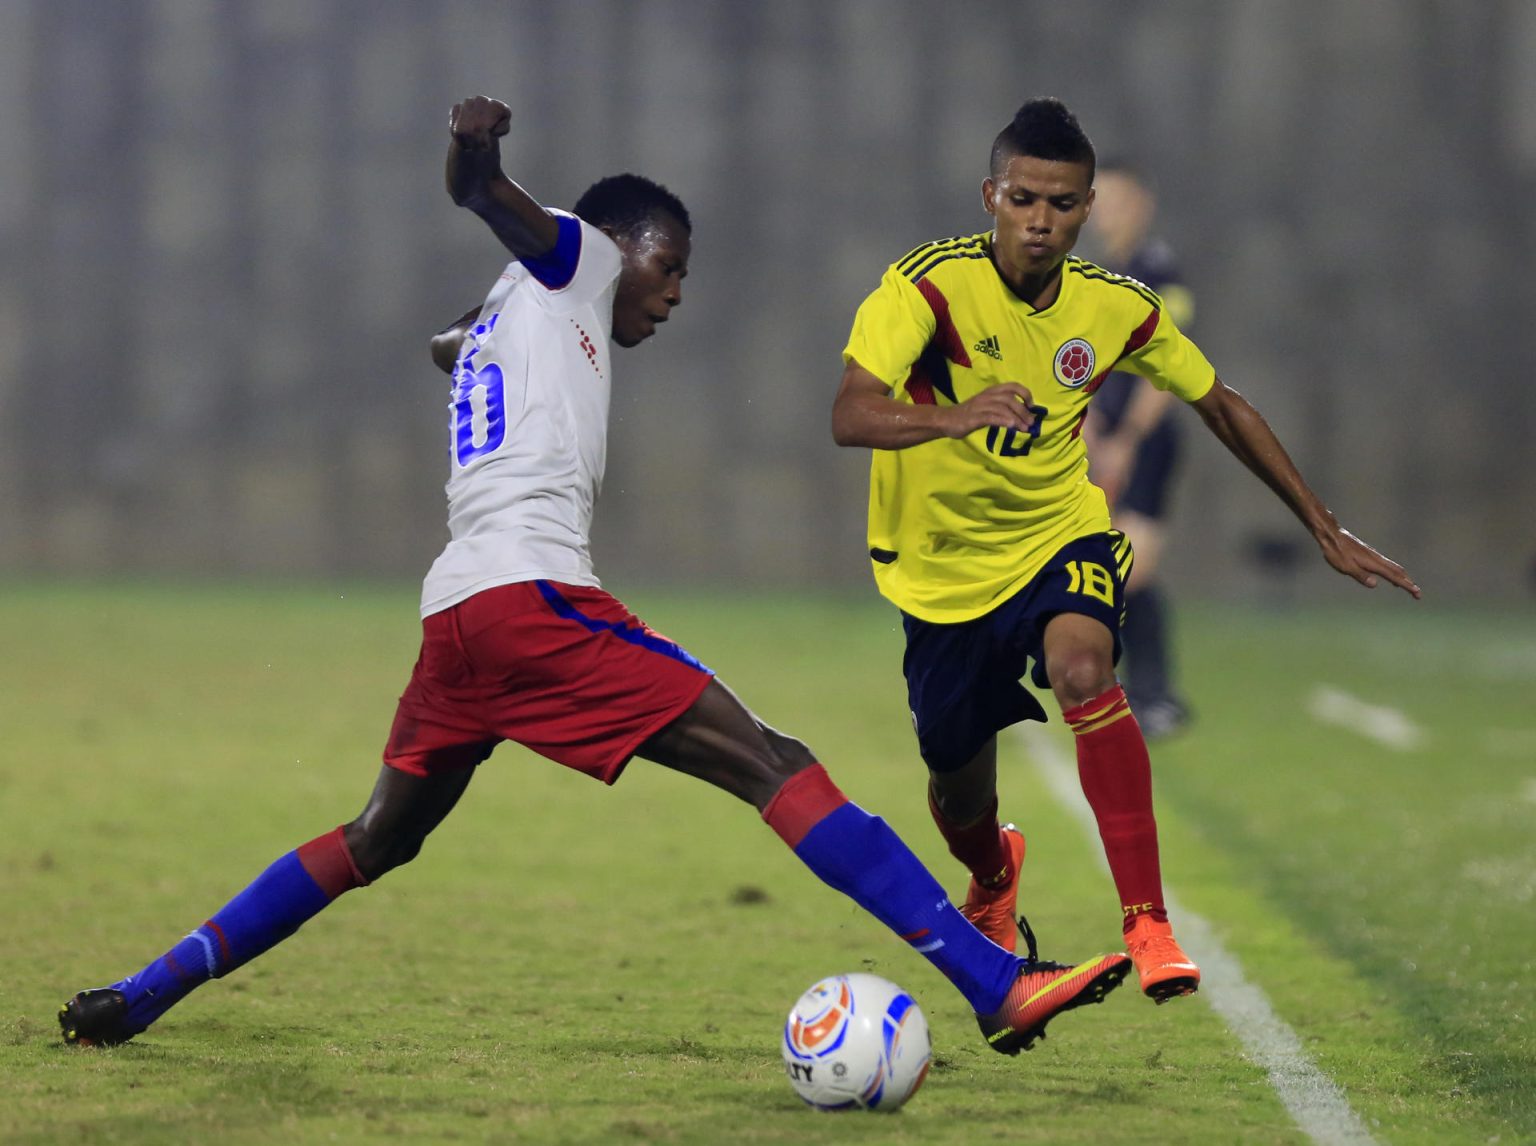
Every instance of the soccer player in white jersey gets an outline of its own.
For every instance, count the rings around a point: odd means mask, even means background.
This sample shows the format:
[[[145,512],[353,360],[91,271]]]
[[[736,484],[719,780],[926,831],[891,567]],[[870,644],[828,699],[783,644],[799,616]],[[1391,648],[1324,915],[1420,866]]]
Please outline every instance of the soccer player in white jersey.
[[[1015,956],[977,932],[887,824],[848,801],[805,745],[764,725],[692,655],[647,627],[598,585],[588,550],[588,529],[603,469],[611,367],[609,341],[628,348],[649,337],[680,303],[692,239],[689,215],[676,196],[641,176],[621,175],[595,183],[568,214],[546,210],[501,172],[498,140],[511,122],[506,104],[476,96],[453,108],[446,183],[454,201],[480,216],[514,257],[482,305],[433,340],[434,360],[451,372],[449,516],[452,538],[424,581],[422,651],[400,703],[373,794],[359,817],[281,856],[213,917],[133,976],[72,996],[58,1014],[66,1042],[89,1045],[121,1043],[139,1034],[199,984],[228,973],[286,938],[343,892],[366,885],[413,858],[499,742],[512,739],[564,765],[611,784],[635,755],[701,779],[751,804],[818,877],[857,902],[932,962],[964,994],[992,1048],[1009,1055],[1028,1048],[1057,1013],[1103,998],[1130,969],[1125,955],[1100,955],[1072,966]]]

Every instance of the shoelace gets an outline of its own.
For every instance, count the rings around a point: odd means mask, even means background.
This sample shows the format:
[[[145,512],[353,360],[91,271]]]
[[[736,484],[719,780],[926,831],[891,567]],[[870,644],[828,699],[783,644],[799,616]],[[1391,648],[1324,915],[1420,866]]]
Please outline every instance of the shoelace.
[[[1143,959],[1149,959],[1161,962],[1183,962],[1188,958],[1170,936],[1154,935],[1134,944],[1129,945],[1133,956],[1139,956]]]
[[[1027,947],[1027,955],[1023,960],[1025,973],[1070,970],[1069,965],[1054,961],[1039,959],[1036,937],[1025,916],[1020,913],[1016,922]]]
[[[1021,913],[1017,919],[1017,925],[1026,943],[1028,955],[1026,961],[1033,964],[1039,962],[1036,937],[1025,916]]]

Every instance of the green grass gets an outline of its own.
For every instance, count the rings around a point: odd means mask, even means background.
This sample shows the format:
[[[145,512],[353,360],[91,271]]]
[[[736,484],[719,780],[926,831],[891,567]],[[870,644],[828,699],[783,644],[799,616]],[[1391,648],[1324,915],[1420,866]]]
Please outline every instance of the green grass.
[[[416,863],[344,899],[271,954],[191,997],[139,1041],[105,1052],[59,1044],[52,1012],[69,991],[132,971],[207,916],[276,855],[352,816],[365,799],[418,636],[411,591],[12,586],[1,589],[0,918],[8,961],[0,983],[0,1142],[399,1141],[914,1143],[1302,1142],[1266,1079],[1201,998],[1156,1009],[1131,990],[1053,1023],[1051,1039],[1015,1061],[985,1051],[959,997],[918,957],[805,872],[751,811],[697,783],[639,763],[610,791],[513,747],[502,747]],[[1530,1017],[1536,802],[1536,617],[1451,614],[1364,598],[1357,610],[1289,616],[1233,609],[1183,610],[1180,647],[1199,721],[1190,735],[1155,750],[1165,875],[1183,901],[1208,919],[1383,1143],[1508,1142],[1536,1139],[1536,1027]],[[899,675],[900,639],[888,611],[868,600],[690,598],[636,593],[641,614],[702,656],[766,718],[812,743],[850,794],[888,819],[954,891],[962,882],[928,821]],[[859,968],[887,975],[916,993],[932,1024],[937,1065],[922,1093],[896,1116],[816,1116],[793,1099],[778,1064],[778,1024],[797,994],[822,974]],[[1023,820],[1031,838],[1025,897],[1048,954],[1104,950],[1116,941],[1115,902],[1092,842],[1055,806],[1015,743],[1005,746],[1004,811]],[[1306,715],[1319,681],[1409,714],[1427,733],[1422,748],[1397,752]]]

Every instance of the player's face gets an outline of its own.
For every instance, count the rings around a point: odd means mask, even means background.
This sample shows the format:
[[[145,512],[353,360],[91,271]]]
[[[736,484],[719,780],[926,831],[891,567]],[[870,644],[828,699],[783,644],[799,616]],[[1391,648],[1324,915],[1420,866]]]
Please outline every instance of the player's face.
[[[622,347],[633,347],[652,335],[682,300],[682,279],[686,276],[691,244],[688,232],[675,220],[666,218],[649,223],[636,237],[617,235],[613,236],[623,255],[623,263],[614,300],[612,338]]]
[[[984,206],[995,219],[994,255],[1006,280],[1037,278],[1053,271],[1073,248],[1090,213],[1094,195],[1087,164],[1048,160],[1027,156],[1013,156],[1000,176],[983,180]]]

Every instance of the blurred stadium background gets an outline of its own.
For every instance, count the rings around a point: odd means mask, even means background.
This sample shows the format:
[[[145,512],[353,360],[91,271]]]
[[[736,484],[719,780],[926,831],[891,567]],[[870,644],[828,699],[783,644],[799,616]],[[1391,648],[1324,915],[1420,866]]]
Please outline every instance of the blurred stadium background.
[[[599,174],[638,169],[671,185],[694,211],[696,252],[682,320],[621,362],[597,548],[609,584],[863,585],[866,455],[832,446],[827,417],[851,313],[890,260],[922,240],[984,228],[977,189],[992,136],[1025,96],[1056,93],[1076,109],[1101,152],[1136,157],[1160,182],[1164,223],[1200,302],[1195,334],[1224,376],[1268,414],[1314,484],[1351,527],[1406,564],[1439,600],[1520,599],[1536,578],[1536,470],[1525,459],[1536,416],[1532,319],[1536,309],[1536,6],[1524,0],[1197,0],[1052,3],[897,0],[548,0],[3,0],[0,25],[0,574],[416,578],[441,546],[444,388],[425,355],[428,334],[480,299],[503,260],[490,236],[440,189],[447,114],[454,99],[483,91],[514,106],[505,167],[545,202],[566,206]],[[1208,441],[1190,416],[1195,447],[1183,477],[1169,570],[1210,597],[1281,591],[1281,573],[1255,576],[1254,545],[1269,536],[1306,541],[1272,497]],[[1338,592],[1320,564],[1287,590],[1303,597]]]

